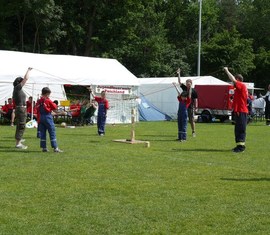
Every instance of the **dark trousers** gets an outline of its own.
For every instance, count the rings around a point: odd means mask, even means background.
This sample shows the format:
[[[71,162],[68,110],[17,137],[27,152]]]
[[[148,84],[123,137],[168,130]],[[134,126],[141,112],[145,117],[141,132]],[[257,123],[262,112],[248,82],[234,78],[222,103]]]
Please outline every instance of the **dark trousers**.
[[[187,138],[187,121],[188,123],[187,116],[188,116],[187,109],[185,107],[181,107],[179,104],[178,117],[178,139],[181,140],[186,140]]]
[[[105,129],[106,119],[106,115],[102,115],[98,114],[97,121],[98,134],[100,135],[101,134],[105,134]]]
[[[25,107],[21,107],[17,106],[15,110],[16,122],[16,128],[15,139],[17,140],[21,140],[23,136],[25,130],[26,118],[27,116],[26,109]]]
[[[234,129],[235,135],[235,139],[236,145],[241,145],[245,146],[246,135],[247,117],[247,113],[238,112],[234,112],[235,130]]]
[[[266,125],[269,125],[270,123],[270,102],[267,98],[266,100],[265,115]]]
[[[46,115],[41,115],[40,122],[38,125],[38,127],[40,131],[40,147],[42,148],[46,148],[46,134],[47,130],[48,130],[50,138],[51,143],[51,147],[53,148],[57,148],[57,144],[55,127],[52,115],[50,114]]]

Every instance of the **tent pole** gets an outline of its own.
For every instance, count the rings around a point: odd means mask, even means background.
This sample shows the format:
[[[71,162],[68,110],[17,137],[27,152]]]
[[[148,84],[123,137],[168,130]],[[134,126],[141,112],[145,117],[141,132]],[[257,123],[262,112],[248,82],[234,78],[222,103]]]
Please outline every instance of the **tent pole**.
[[[31,103],[32,101],[31,108],[31,122],[33,120],[33,116],[34,106],[34,97],[33,99],[34,95],[34,82],[32,85],[32,99]]]

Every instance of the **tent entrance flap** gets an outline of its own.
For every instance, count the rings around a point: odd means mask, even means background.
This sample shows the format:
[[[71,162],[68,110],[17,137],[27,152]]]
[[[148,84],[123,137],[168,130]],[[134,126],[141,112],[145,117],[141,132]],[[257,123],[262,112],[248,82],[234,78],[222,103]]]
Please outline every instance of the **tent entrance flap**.
[[[141,101],[139,105],[139,120],[142,121],[168,121],[172,119],[171,117],[162,112],[150,102],[141,94],[140,97]]]

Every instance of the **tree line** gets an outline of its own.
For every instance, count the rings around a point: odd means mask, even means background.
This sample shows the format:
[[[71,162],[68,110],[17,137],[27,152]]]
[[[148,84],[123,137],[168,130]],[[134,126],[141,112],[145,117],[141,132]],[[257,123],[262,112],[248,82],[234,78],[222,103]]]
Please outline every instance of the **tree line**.
[[[270,1],[266,0],[132,0],[0,0],[0,49],[5,50],[10,50],[40,53],[63,54],[108,58],[115,58],[124,65],[134,74],[138,77],[176,76],[175,72],[178,67],[182,68],[183,76],[190,76],[197,75],[199,13],[200,1],[202,1],[201,70],[200,75],[210,75],[227,80],[222,69],[224,65],[231,68],[233,72],[243,74],[246,81],[255,82],[256,86],[265,88],[269,84],[270,64]]]

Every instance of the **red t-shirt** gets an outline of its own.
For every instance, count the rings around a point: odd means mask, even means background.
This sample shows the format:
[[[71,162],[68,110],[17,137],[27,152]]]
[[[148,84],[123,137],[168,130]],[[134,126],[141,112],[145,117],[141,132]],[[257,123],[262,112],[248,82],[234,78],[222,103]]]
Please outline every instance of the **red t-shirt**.
[[[2,105],[2,110],[7,113],[9,110],[13,110],[14,108],[13,104],[7,104],[3,106]]]
[[[81,105],[79,104],[74,104],[70,105],[70,110],[75,110],[71,112],[73,118],[74,117],[79,117],[81,113]]]
[[[40,107],[43,103],[43,107],[44,109],[47,113],[51,113],[52,111],[57,109],[57,105],[52,101],[48,98],[41,97],[37,102],[36,106],[37,112],[37,118],[39,123],[40,117]]]
[[[185,104],[187,108],[189,106],[191,102],[191,98],[189,97],[188,96],[186,100],[183,100],[181,96],[177,96],[178,101],[182,103],[186,103]]]
[[[32,113],[32,102],[28,101],[26,101],[27,113]]]
[[[108,100],[97,96],[93,97],[95,98],[95,102],[96,100],[98,104],[100,103],[104,103],[106,111],[108,108],[109,110],[109,104]]]
[[[235,89],[233,101],[233,111],[235,112],[239,112],[248,113],[247,101],[248,95],[248,91],[245,84],[239,81],[238,81],[236,82],[235,83]]]

